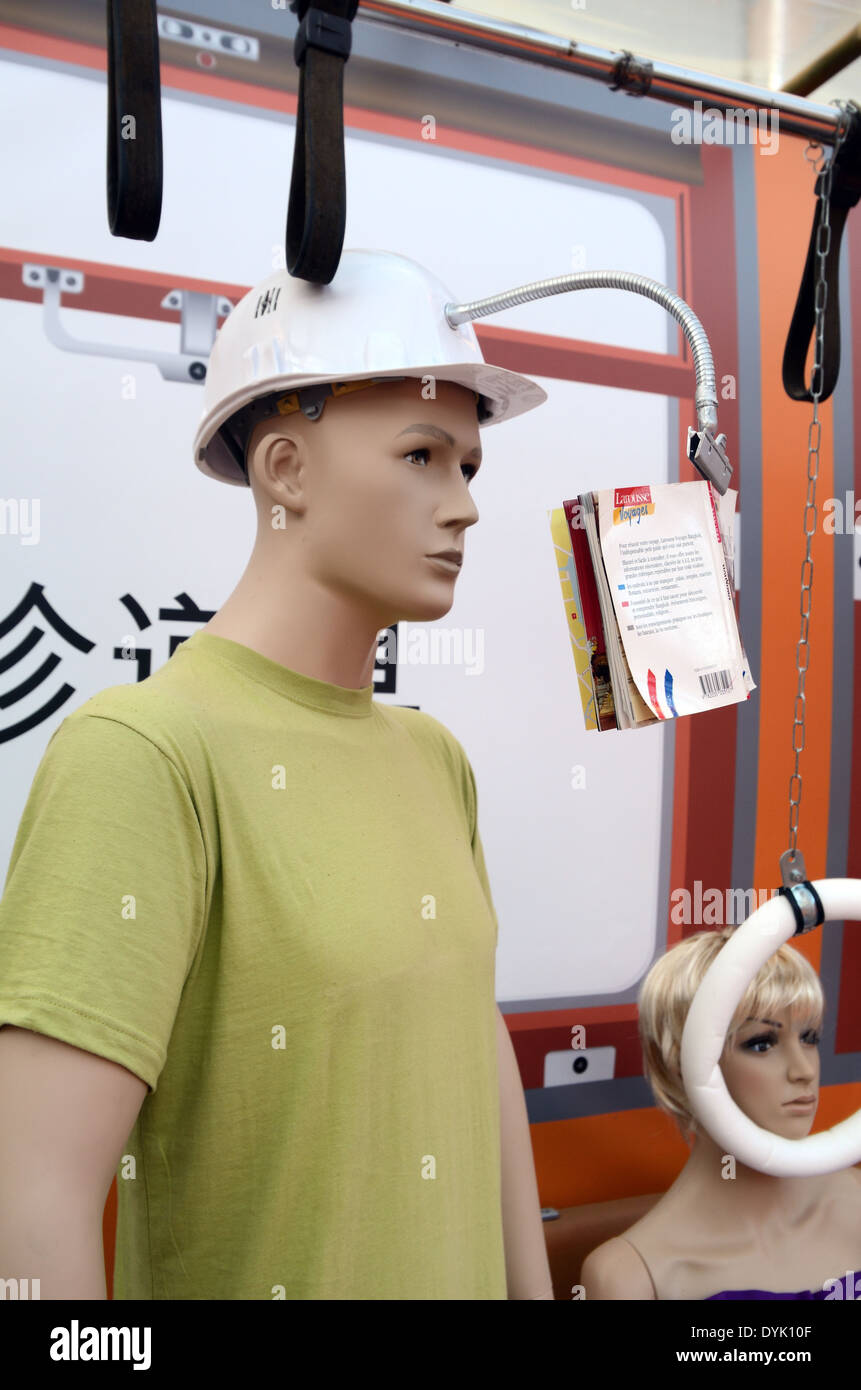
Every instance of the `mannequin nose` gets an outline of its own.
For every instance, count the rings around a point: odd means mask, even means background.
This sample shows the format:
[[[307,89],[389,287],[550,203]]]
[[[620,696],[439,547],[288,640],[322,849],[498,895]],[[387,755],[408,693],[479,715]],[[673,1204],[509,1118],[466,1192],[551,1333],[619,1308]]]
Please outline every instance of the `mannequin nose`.
[[[466,479],[460,473],[459,480],[453,480],[451,487],[446,490],[444,498],[441,502],[439,522],[451,525],[455,523],[464,527],[474,525],[479,519],[479,512],[468,486]]]
[[[797,1040],[790,1044],[791,1048],[787,1066],[788,1075],[791,1080],[798,1081],[811,1081],[817,1076],[817,1069],[818,1055],[808,1046],[806,1047]]]

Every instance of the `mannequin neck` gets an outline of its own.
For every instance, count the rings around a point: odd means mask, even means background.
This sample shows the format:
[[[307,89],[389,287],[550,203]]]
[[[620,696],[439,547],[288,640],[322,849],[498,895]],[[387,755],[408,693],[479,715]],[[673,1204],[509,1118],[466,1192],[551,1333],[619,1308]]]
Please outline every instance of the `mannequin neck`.
[[[276,567],[272,555],[267,559],[256,545],[245,570],[233,592],[203,629],[242,644],[300,674],[349,689],[361,689],[372,685],[379,633],[388,623],[346,594],[337,594],[310,580],[292,560],[288,546],[281,549]]]
[[[719,1209],[723,1206],[754,1227],[779,1220],[788,1224],[804,1218],[817,1203],[829,1180],[829,1175],[814,1176],[776,1177],[750,1167],[736,1158],[733,1164],[707,1133],[700,1129],[694,1138],[690,1156],[677,1181],[679,1189],[695,1190],[701,1198]]]

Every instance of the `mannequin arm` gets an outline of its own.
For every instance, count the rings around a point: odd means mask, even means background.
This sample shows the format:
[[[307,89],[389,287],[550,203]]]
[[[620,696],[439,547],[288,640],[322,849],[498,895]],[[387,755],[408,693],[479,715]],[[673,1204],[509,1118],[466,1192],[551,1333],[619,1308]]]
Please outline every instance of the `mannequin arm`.
[[[508,1030],[501,1012],[497,1006],[497,1026],[501,1143],[502,1212],[508,1298],[518,1300],[552,1300],[554,1296],[542,1221],[526,1105],[518,1066]]]

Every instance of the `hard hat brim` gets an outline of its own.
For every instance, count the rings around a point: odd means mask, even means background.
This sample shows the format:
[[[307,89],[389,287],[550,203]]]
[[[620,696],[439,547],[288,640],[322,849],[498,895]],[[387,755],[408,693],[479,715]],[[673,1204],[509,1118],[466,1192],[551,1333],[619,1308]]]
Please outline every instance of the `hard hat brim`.
[[[382,378],[393,377],[433,378],[476,390],[492,405],[493,415],[481,423],[482,428],[516,417],[544,403],[548,394],[532,379],[514,372],[485,363],[442,364],[431,363],[421,367],[400,367],[389,371],[359,371],[298,376],[294,374],[267,380],[265,394],[282,390],[300,390],[305,387],[335,381],[354,381],[372,376]],[[219,432],[230,417],[262,392],[258,388],[250,391],[246,386],[220,402],[219,410],[200,422],[193,445],[194,461],[199,470],[215,480],[246,487],[249,483]]]

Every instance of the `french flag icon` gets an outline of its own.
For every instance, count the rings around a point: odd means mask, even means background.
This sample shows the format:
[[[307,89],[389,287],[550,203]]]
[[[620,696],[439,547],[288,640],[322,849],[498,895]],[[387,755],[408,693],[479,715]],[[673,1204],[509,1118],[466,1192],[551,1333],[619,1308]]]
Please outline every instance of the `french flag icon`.
[[[671,717],[678,717],[678,713],[673,700],[673,680],[672,673],[667,669],[665,670],[664,685],[664,694],[670,714],[667,716],[662,710],[658,699],[657,680],[654,672],[649,668],[647,675],[649,696],[650,702],[656,714],[661,720]]]

